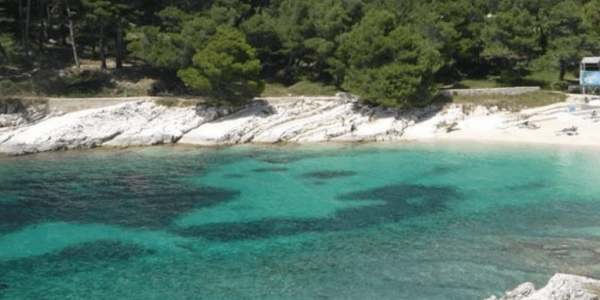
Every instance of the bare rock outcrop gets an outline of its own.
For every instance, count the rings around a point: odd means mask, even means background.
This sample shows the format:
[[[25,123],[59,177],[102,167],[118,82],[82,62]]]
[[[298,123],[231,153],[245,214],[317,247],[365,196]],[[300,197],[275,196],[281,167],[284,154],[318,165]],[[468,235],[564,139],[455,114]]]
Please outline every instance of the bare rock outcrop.
[[[227,145],[252,142],[257,143],[272,143],[287,142],[308,143],[334,141],[343,142],[390,140],[398,139],[408,124],[400,115],[401,110],[381,107],[373,107],[359,102],[357,97],[348,94],[340,93],[334,99],[302,98],[291,101],[256,101],[246,108],[214,122],[204,124],[183,136],[179,143],[203,145]]]
[[[189,108],[169,108],[158,105],[151,101],[140,101],[138,102],[130,102],[103,108],[80,111],[53,118],[48,118],[29,126],[20,127],[14,130],[0,133],[0,153],[15,155],[62,149],[84,148],[104,146],[150,145],[175,142],[185,133],[205,122],[213,120],[216,116],[200,116],[193,107]]]
[[[600,281],[585,277],[565,274],[555,274],[549,281],[547,285],[541,289],[536,291],[534,285],[528,282],[520,285],[515,290],[506,292],[505,296],[498,299],[495,295],[485,300],[596,300],[600,299]]]
[[[13,129],[17,127],[38,122],[49,115],[54,116],[62,114],[61,112],[51,111],[47,104],[48,103],[28,103],[25,101],[14,99],[9,99],[0,101],[0,132]]]
[[[440,126],[460,122],[465,118],[465,112],[459,107],[444,108],[440,105],[432,105],[422,108],[390,108],[375,106],[359,101],[358,97],[350,94],[340,93],[334,97],[310,97],[258,99],[241,108],[215,107],[200,105],[193,107],[167,107],[157,104],[150,99],[123,103],[108,107],[78,111],[57,117],[36,114],[35,112],[22,113],[32,108],[21,108],[21,115],[29,118],[23,121],[16,121],[10,111],[0,112],[0,123],[3,117],[11,122],[14,126],[0,130],[0,153],[15,155],[64,149],[85,148],[104,146],[122,147],[136,145],[151,145],[177,142],[207,146],[228,145],[248,143],[273,143],[288,142],[299,143],[387,141],[421,139],[434,136],[441,130]],[[475,113],[488,114],[486,110]]]

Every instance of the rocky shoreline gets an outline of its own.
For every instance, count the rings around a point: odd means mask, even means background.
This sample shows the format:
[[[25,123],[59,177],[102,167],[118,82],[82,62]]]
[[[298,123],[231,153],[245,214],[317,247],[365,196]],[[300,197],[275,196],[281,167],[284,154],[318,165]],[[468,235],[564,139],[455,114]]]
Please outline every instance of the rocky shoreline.
[[[333,141],[352,142],[399,140],[405,128],[412,125],[428,112],[438,108],[403,110],[374,107],[359,102],[357,97],[347,94],[340,94],[335,97],[300,97],[296,99],[259,99],[241,108],[199,106],[195,107],[167,107],[159,105],[150,99],[124,103],[108,107],[79,111],[65,114],[60,112],[36,112],[36,118],[30,118],[32,107],[6,107],[0,114],[0,154],[18,155],[48,151],[108,146],[119,147],[173,143],[204,145],[231,145],[251,142],[262,143],[296,142],[300,143]]]
[[[123,147],[137,145],[151,145],[176,142],[186,132],[212,119],[198,115],[194,109],[170,108],[154,104],[151,100],[125,103],[103,108],[79,111],[58,116],[49,115],[37,121],[26,121],[17,122],[18,126],[9,127],[0,132],[0,153],[12,155],[17,155],[47,151],[108,146]],[[4,118],[21,119],[18,112]]]
[[[393,141],[423,141],[446,140],[491,141],[534,143],[538,142],[568,145],[588,145],[600,146],[600,133],[596,130],[598,119],[594,101],[586,103],[579,97],[570,97],[567,102],[524,111],[517,114],[491,107],[468,107],[451,104],[437,104],[422,108],[398,109],[376,107],[360,102],[356,96],[341,93],[333,97],[310,97],[257,99],[244,107],[212,107],[204,105],[185,107],[168,107],[160,105],[150,98],[111,106],[66,113],[53,110],[46,104],[0,103],[0,154],[17,155],[49,151],[98,147],[121,147],[175,143],[209,146],[215,146],[251,143],[265,143],[270,144],[287,142],[300,143]],[[532,283],[526,283],[507,293],[500,300],[576,299],[581,300],[600,299],[600,281],[574,275],[556,274],[545,287],[536,291]],[[576,123],[575,137],[556,130]],[[571,111],[574,106],[578,108],[576,112]],[[499,299],[493,296],[488,300]]]
[[[561,274],[555,274],[549,281],[547,285],[540,290],[536,290],[533,284],[529,282],[521,284],[515,289],[511,291],[507,291],[505,295],[501,298],[493,296],[484,300],[596,300],[600,299],[600,281],[580,276]]]
[[[296,143],[398,141],[434,141],[457,140],[535,143],[550,143],[568,145],[591,145],[600,146],[600,132],[596,130],[598,118],[592,102],[585,105],[581,97],[570,97],[568,102],[516,113],[500,110],[495,107],[469,107],[453,104],[435,104],[422,108],[397,109],[373,106],[363,103],[355,96],[339,92],[335,97],[308,97],[256,99],[244,107],[212,107],[205,105],[185,107],[168,107],[160,105],[150,98],[144,98],[111,106],[67,113],[56,111],[40,105],[0,104],[0,154],[17,155],[58,150],[98,147],[124,147],[176,143],[206,146],[215,146],[254,143],[270,144],[287,142]],[[559,134],[563,128],[579,127],[580,137]],[[569,112],[572,105],[580,106],[577,112]],[[543,122],[541,130],[530,130],[541,128],[533,122]]]

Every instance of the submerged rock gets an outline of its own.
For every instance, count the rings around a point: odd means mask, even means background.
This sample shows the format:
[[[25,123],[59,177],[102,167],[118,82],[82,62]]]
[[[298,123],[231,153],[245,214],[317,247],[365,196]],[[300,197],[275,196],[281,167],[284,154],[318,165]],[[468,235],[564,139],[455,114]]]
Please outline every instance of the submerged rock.
[[[580,276],[564,274],[555,274],[549,281],[545,287],[537,291],[532,283],[525,283],[518,286],[515,290],[506,292],[506,295],[499,299],[495,295],[485,300],[596,300],[600,299],[600,281]]]

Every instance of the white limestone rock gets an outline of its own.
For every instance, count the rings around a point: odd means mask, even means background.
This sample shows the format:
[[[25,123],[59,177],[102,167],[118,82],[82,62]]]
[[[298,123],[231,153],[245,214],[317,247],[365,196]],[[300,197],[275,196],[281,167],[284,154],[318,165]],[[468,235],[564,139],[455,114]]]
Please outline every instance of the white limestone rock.
[[[565,274],[555,274],[544,288],[536,291],[532,283],[524,283],[512,291],[508,291],[500,300],[596,300],[600,299],[600,281],[585,277]],[[495,295],[485,300],[499,300]]]
[[[406,126],[403,121],[397,119],[398,109],[371,107],[357,102],[357,97],[347,94],[339,93],[336,100],[328,100],[304,97],[293,101],[257,101],[245,109],[211,123],[206,123],[184,135],[179,143],[203,145],[227,145],[252,142],[257,143],[274,143],[285,142],[308,143],[335,141],[369,141],[393,139],[401,135]]]
[[[33,125],[0,134],[0,153],[15,155],[63,149],[84,148],[103,146],[149,145],[174,142],[180,138],[183,134],[210,119],[209,117],[200,117],[193,108],[168,108],[149,101],[123,103],[118,105],[97,109],[85,110],[67,114],[61,117],[50,118]]]
[[[28,121],[20,114],[2,114],[4,115],[0,115],[0,128],[11,127],[16,127],[24,124]]]
[[[238,143],[247,132],[255,129],[257,120],[271,113],[270,108],[263,106],[253,106],[237,112],[225,117],[209,123],[206,123],[196,129],[191,131],[182,137],[179,143],[190,144],[194,144],[206,146],[225,145]]]
[[[194,108],[169,108],[158,105],[151,101],[143,101],[123,103],[114,106],[71,113],[60,117],[41,117],[32,112],[26,114],[30,121],[25,122],[4,112],[0,114],[0,127],[2,122],[19,125],[8,128],[0,128],[0,153],[21,154],[55,150],[104,146],[122,147],[134,145],[151,145],[176,142],[206,146],[215,146],[248,143],[278,143],[283,142],[306,143],[333,142],[355,142],[435,139],[443,124],[461,123],[454,128],[483,127],[477,120],[491,118],[487,109],[475,108],[475,117],[467,117],[460,105],[451,105],[444,108],[434,105],[422,108],[398,109],[371,106],[360,102],[357,96],[339,92],[335,97],[304,97],[259,99],[238,110],[232,108],[201,105]]]
[[[17,127],[36,123],[48,116],[57,116],[65,113],[55,111],[51,111],[47,105],[47,104],[28,104],[21,101],[14,100],[12,101],[0,102],[0,128],[3,131],[12,130]]]

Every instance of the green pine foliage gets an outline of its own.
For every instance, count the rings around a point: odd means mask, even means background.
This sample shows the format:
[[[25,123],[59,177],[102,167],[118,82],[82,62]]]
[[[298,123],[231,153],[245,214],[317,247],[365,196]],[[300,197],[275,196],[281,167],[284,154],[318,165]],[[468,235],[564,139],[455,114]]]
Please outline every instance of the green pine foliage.
[[[14,1],[0,0],[0,75],[11,81],[29,76],[31,71],[65,68],[79,56],[84,59],[107,59],[113,57],[122,63],[126,57],[142,60],[146,66],[168,75],[175,87],[172,92],[243,101],[261,92],[264,85],[290,87],[300,81],[358,94],[372,103],[393,106],[426,105],[441,85],[487,81],[499,86],[536,84],[535,74],[551,74],[555,77],[545,88],[562,89],[568,85],[582,56],[600,56],[600,0],[285,0],[135,1],[112,0],[46,0]]]
[[[341,61],[347,61],[343,87],[351,92],[361,95],[365,99],[372,102],[389,106],[426,105],[431,98],[434,73],[438,70],[442,63],[440,54],[430,41],[410,27],[406,26],[399,27],[395,25],[396,19],[394,15],[386,11],[372,11],[356,26],[349,33],[342,37],[342,45],[338,52]]]
[[[204,95],[208,95],[226,100],[246,100],[259,94],[264,89],[264,85],[258,78],[261,68],[260,60],[256,58],[256,50],[246,43],[244,35],[237,29],[229,27],[218,27],[216,33],[204,48],[194,55],[192,66],[178,71],[178,76],[191,88],[200,90]]]
[[[8,63],[18,55],[18,45],[14,38],[12,34],[8,33],[0,33],[0,45],[1,49],[0,52],[0,65],[3,63]]]

